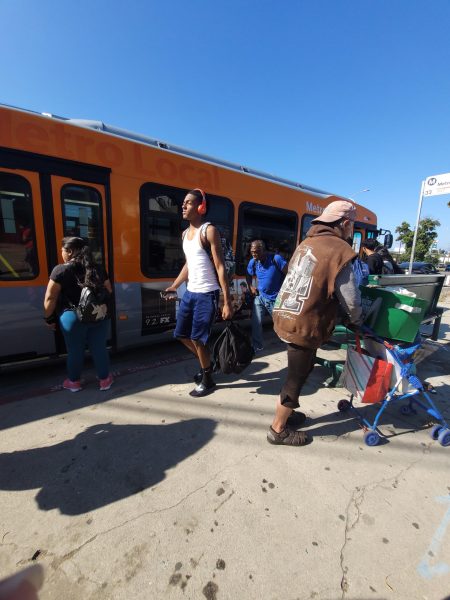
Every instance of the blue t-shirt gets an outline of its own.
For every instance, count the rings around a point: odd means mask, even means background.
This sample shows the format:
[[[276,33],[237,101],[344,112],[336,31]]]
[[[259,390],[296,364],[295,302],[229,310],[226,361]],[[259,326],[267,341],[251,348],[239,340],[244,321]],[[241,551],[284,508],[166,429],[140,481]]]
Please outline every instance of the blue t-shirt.
[[[256,276],[258,280],[258,290],[260,295],[271,300],[275,300],[281,287],[284,277],[282,270],[287,263],[280,255],[266,254],[266,255],[263,261],[256,261],[252,258],[248,264],[247,271],[250,276]]]

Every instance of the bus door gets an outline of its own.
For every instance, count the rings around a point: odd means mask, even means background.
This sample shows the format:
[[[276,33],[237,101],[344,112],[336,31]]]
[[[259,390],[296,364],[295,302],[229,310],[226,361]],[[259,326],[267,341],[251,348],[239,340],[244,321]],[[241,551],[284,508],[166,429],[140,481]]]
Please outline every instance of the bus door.
[[[56,238],[58,257],[58,262],[62,263],[61,250],[61,244],[62,238],[72,236],[81,237],[88,241],[95,261],[99,265],[106,269],[108,264],[108,252],[106,218],[105,186],[52,175],[51,179]]]
[[[64,237],[74,236],[83,238],[88,241],[95,263],[107,271],[110,278],[113,274],[109,273],[108,239],[106,195],[105,185],[51,175],[51,189],[52,193],[56,243],[56,248],[58,263],[62,263],[61,250],[61,242]]]
[[[7,168],[0,165],[0,359],[0,364],[15,361],[32,359],[40,355],[48,355],[54,352],[54,335],[46,326],[43,320],[43,299],[48,279],[48,269],[39,174],[35,171]]]

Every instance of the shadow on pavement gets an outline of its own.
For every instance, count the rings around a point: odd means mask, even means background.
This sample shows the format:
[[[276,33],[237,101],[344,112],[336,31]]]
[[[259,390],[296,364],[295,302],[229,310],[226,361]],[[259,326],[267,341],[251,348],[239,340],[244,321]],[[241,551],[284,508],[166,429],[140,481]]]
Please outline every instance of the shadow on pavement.
[[[164,480],[166,471],[195,453],[208,443],[214,436],[216,421],[209,419],[194,419],[166,425],[114,425],[108,423],[92,426],[72,439],[52,446],[0,454],[0,489],[11,491],[41,488],[35,497],[40,510],[58,509],[62,514],[77,515],[85,513],[138,493]]]
[[[93,374],[86,373],[86,379],[81,392],[74,394],[59,387],[58,389],[44,388],[35,396],[31,393],[27,397],[27,390],[33,390],[35,370],[31,369],[14,375],[23,391],[23,397],[19,400],[2,404],[0,397],[0,431],[17,426],[66,413],[113,400],[123,396],[157,388],[165,383],[178,384],[193,383],[193,376],[198,370],[198,360],[186,354],[180,344],[171,343],[172,354],[167,354],[152,348],[149,354],[155,360],[148,369],[142,359],[134,361],[126,372],[122,363],[117,362],[112,364],[115,381],[111,389],[106,392],[98,392],[98,384]],[[251,372],[255,378],[257,371],[267,368],[268,362],[255,360],[246,372],[241,375],[215,375],[220,387],[225,387]],[[160,376],[162,369],[166,369],[168,381],[162,381]],[[170,356],[174,359],[169,365],[160,363]],[[277,352],[279,348],[271,348],[266,355]],[[54,370],[49,365],[46,370],[50,372]],[[279,374],[275,378],[275,386],[279,380]],[[187,402],[193,400],[185,394]],[[266,379],[265,375],[261,373],[261,380]],[[62,372],[60,379],[64,378]],[[257,385],[251,382],[251,386]]]

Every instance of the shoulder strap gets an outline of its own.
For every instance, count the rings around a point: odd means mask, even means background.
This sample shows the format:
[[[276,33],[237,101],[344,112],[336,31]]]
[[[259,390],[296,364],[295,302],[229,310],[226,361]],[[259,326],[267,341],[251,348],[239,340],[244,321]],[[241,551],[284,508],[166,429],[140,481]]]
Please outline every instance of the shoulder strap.
[[[200,238],[202,241],[202,237],[204,234],[206,238],[206,234],[203,232],[205,232],[208,225],[212,224],[208,222],[204,223],[203,223],[200,228]],[[189,227],[182,232],[182,241],[184,241],[184,239],[188,231]],[[203,246],[203,241],[202,244]]]
[[[210,246],[208,239],[207,241],[206,233],[207,227],[212,224],[210,222],[206,222],[201,225],[200,232],[200,241],[202,245],[203,248],[206,249],[205,246]]]
[[[276,268],[279,272],[280,270],[275,260],[275,254],[273,254],[272,257],[272,263]]]
[[[280,268],[275,259],[276,254],[273,254],[272,257],[272,262],[273,264],[280,273],[283,274],[283,272]]]

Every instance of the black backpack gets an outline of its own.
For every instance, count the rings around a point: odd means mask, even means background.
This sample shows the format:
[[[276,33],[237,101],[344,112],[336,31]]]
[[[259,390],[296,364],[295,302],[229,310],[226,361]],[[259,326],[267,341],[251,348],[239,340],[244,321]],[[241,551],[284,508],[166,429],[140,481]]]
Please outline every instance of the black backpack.
[[[225,374],[236,373],[240,373],[250,364],[254,354],[250,338],[238,325],[231,321],[228,321],[224,329],[219,336],[214,344],[212,354],[212,362],[214,371],[219,371]]]
[[[236,262],[232,247],[229,241],[220,229],[216,227],[219,233],[221,243],[226,275],[229,286],[232,286],[236,268]],[[209,244],[206,238],[206,228],[212,223],[206,222],[202,224],[200,232],[200,240],[203,247],[207,253],[215,269]]]
[[[81,292],[80,300],[76,309],[77,318],[80,322],[87,323],[92,323],[99,322],[109,317],[109,305],[110,295],[107,289],[103,285],[101,288],[94,290],[86,286],[83,286]]]

